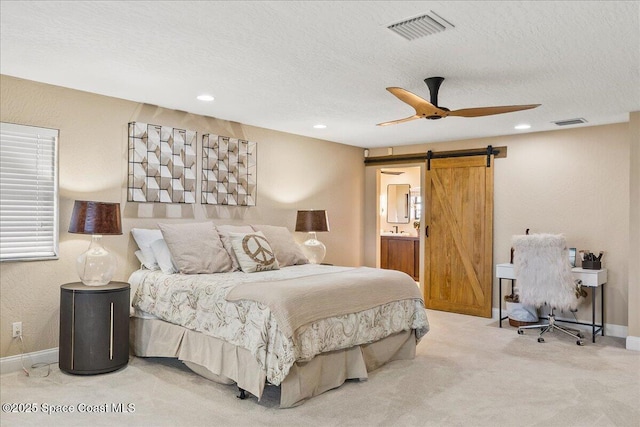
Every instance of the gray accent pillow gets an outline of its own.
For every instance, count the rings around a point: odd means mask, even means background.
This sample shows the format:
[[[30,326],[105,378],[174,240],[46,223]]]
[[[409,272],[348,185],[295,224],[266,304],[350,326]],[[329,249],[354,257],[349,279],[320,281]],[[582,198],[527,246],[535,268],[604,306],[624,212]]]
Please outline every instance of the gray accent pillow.
[[[269,225],[252,225],[254,230],[262,232],[275,252],[278,263],[280,267],[295,265],[305,264],[309,263],[301,248],[295,241],[290,231],[285,227]]]
[[[206,274],[232,271],[232,262],[221,241],[218,233],[212,222],[202,223],[158,224],[169,249],[173,260],[181,273],[186,274]]]
[[[274,252],[269,243],[262,232],[256,231],[249,233],[229,233],[233,247],[242,271],[248,273],[271,270],[276,270],[280,268]]]

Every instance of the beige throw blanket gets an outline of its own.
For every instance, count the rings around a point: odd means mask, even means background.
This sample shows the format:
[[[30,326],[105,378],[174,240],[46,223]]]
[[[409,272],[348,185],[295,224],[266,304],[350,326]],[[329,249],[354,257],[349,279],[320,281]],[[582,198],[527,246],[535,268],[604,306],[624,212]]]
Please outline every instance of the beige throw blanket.
[[[361,267],[341,272],[322,274],[278,281],[243,283],[236,285],[226,296],[227,301],[249,300],[261,303],[268,306],[286,337],[293,337],[293,333],[300,327],[315,321],[331,317],[355,313],[388,303],[408,299],[423,299],[414,281],[406,274],[398,271]]]

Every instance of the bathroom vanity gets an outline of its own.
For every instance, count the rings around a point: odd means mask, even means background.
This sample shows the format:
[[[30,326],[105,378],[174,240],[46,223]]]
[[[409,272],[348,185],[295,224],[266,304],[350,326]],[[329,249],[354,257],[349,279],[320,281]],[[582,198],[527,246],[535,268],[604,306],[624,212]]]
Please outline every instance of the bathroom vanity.
[[[419,281],[419,237],[398,234],[392,235],[384,235],[380,237],[381,241],[381,260],[380,267],[386,269],[392,269],[402,271],[408,274],[415,280]]]

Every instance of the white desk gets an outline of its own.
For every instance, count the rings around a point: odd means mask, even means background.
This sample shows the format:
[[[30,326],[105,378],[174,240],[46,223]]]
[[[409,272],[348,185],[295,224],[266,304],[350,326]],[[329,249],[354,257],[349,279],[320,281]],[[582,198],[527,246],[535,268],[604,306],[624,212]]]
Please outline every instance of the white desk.
[[[572,269],[572,274],[575,280],[581,280],[583,286],[594,288],[592,291],[592,322],[588,323],[566,320],[556,320],[559,322],[563,322],[591,326],[592,330],[592,342],[595,342],[595,338],[598,332],[604,337],[604,319],[605,315],[604,306],[604,288],[607,281],[607,269],[595,270],[584,269],[576,267]],[[499,324],[502,328],[502,321],[508,318],[507,316],[502,317],[502,279],[511,280],[512,292],[515,280],[514,265],[509,263],[502,264],[496,264],[496,276],[499,280]],[[600,324],[596,324],[596,292],[599,286],[601,290],[601,320]]]

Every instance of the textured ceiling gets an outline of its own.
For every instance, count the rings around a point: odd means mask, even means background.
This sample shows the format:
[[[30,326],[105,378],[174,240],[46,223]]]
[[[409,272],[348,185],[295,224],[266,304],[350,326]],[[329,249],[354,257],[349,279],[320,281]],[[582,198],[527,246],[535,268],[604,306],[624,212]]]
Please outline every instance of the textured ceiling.
[[[512,127],[523,122],[532,124],[527,133],[561,128],[550,122],[584,117],[587,126],[628,121],[628,112],[640,111],[640,3],[636,1],[483,2],[479,1],[413,2],[399,1],[305,2],[189,2],[86,2],[0,2],[0,69],[3,74],[166,107],[286,132],[371,148],[522,133]],[[430,94],[422,79],[433,76],[445,77],[438,103],[451,109],[487,106],[542,103],[534,110],[477,118],[450,117],[436,121],[419,120],[381,128],[374,124],[413,115],[413,110],[385,90],[389,86],[399,86],[428,99]],[[432,11],[450,21],[456,27],[410,42],[387,29],[388,25]],[[213,103],[204,103],[194,98],[203,92],[216,96]],[[326,125],[327,129],[313,129],[318,122]]]

